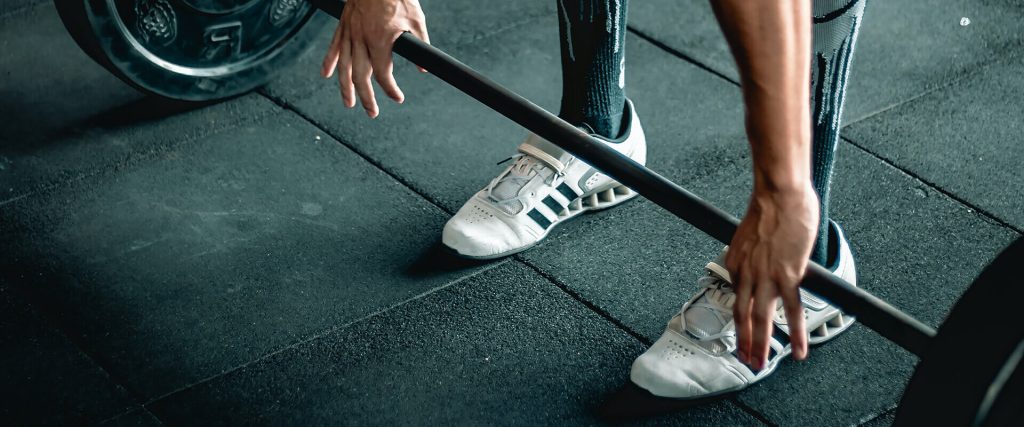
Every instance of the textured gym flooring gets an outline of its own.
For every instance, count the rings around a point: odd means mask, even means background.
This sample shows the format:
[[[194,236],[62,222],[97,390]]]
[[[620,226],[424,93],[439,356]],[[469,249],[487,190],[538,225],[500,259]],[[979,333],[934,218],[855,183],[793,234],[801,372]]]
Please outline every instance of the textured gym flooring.
[[[492,262],[459,261],[439,249],[439,233],[445,221],[471,194],[493,177],[526,133],[513,123],[401,60],[396,75],[408,98],[404,106],[383,102],[379,120],[342,107],[336,83],[316,75],[331,29],[301,61],[258,92],[200,109],[143,97],[90,61],[69,38],[49,1],[15,0],[0,5],[0,377],[0,424],[156,425],[229,424],[587,424],[611,421],[677,425],[888,425],[916,358],[860,325],[831,343],[814,349],[806,362],[786,361],[770,379],[734,396],[690,407],[643,397],[627,386],[630,362],[660,334],[666,320],[697,288],[695,280],[720,244],[645,200],[566,223],[541,245],[518,256]],[[1024,105],[1024,10],[1015,0],[869,2],[854,64],[833,193],[833,213],[853,241],[862,286],[935,327],[982,268],[1024,229],[1024,147],[1021,142]],[[649,133],[650,167],[739,216],[750,182],[736,73],[706,1],[634,0],[629,18],[627,88]],[[434,44],[545,107],[556,108],[560,89],[554,1],[424,0]]]

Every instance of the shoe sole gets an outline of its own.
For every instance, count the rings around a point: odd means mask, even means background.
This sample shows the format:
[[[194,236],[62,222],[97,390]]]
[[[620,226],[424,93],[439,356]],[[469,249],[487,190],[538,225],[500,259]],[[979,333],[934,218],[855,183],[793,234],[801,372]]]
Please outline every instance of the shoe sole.
[[[835,306],[829,305],[824,301],[804,290],[800,289],[801,299],[804,304],[803,310],[805,321],[810,320],[812,311],[808,307],[824,305],[819,315],[815,309],[814,322],[817,326],[812,327],[808,326],[808,344],[813,346],[824,343],[832,339],[852,326],[856,320],[854,316],[850,316],[845,314]],[[776,321],[782,320],[777,317]]]
[[[847,315],[837,309],[836,312],[828,317],[826,321],[816,328],[810,331],[808,343],[813,346],[822,344],[834,338],[851,327],[856,321],[856,317]]]
[[[545,239],[557,226],[584,213],[595,212],[613,207],[635,198],[639,194],[624,185],[614,182],[607,188],[584,195],[572,201],[563,211],[558,213],[558,218],[537,241],[525,246],[501,253],[482,256],[466,255],[449,246],[441,244],[460,257],[477,260],[488,260],[502,258],[527,250],[535,246]]]

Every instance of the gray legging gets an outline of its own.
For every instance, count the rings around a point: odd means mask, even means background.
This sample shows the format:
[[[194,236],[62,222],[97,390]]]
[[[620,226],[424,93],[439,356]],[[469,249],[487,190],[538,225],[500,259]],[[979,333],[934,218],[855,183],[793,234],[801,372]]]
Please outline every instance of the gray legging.
[[[572,124],[590,126],[594,131],[610,138],[618,137],[625,99],[624,81],[625,61],[624,56],[627,0],[556,0],[559,18],[563,87],[560,116]],[[812,100],[813,140],[812,166],[814,186],[821,201],[821,220],[817,242],[811,259],[825,265],[829,259],[829,189],[836,148],[839,138],[840,121],[850,63],[866,0],[813,0]]]
[[[828,251],[830,182],[836,149],[838,144],[842,113],[850,64],[862,18],[866,0],[813,0],[813,51],[811,73],[812,84],[811,99],[813,131],[812,166],[813,183],[820,199],[821,219],[817,243],[811,257],[814,261],[824,264],[830,259]]]

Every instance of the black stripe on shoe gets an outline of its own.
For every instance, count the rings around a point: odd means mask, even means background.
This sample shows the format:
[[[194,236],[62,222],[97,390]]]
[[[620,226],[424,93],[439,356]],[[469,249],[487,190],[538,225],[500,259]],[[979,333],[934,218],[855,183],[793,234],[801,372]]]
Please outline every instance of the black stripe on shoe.
[[[541,227],[546,230],[547,228],[551,226],[552,222],[549,220],[540,212],[535,208],[530,210],[527,215],[537,223]]]
[[[566,197],[566,199],[570,201],[574,200],[579,197],[579,194],[565,183],[563,182],[556,188],[562,195]]]
[[[549,195],[543,199],[543,203],[549,208],[557,215],[563,211],[566,208],[557,201],[553,197]]]
[[[776,324],[773,324],[773,329],[772,338],[784,348],[790,344],[790,340],[789,335]],[[766,362],[769,363],[780,353],[774,348],[769,345],[769,353]],[[761,370],[755,370],[749,366],[744,364],[744,366],[754,374],[758,374]],[[731,354],[739,360],[738,352],[734,350]]]
[[[773,327],[772,338],[781,344],[783,348],[790,344],[790,340],[789,335],[776,324],[773,323]]]
[[[766,365],[772,361],[776,356],[778,354],[776,350],[769,345],[769,354],[766,360]],[[758,374],[762,370],[755,370],[750,366],[746,364],[740,364],[744,367],[754,375]],[[734,350],[731,354],[737,359],[739,359],[738,352]]]

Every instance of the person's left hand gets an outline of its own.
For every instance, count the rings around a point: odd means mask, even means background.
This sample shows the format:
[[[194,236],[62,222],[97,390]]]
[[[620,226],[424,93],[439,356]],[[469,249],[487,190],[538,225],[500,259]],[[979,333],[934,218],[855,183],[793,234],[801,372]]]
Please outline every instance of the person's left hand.
[[[737,344],[740,360],[757,370],[764,368],[767,359],[777,299],[781,296],[787,319],[794,358],[801,360],[807,357],[807,335],[804,322],[803,308],[798,289],[806,269],[818,227],[819,209],[816,195],[809,182],[792,189],[755,189],[747,211],[734,236],[727,254],[726,263],[736,290],[736,299],[733,307],[737,336]]]

